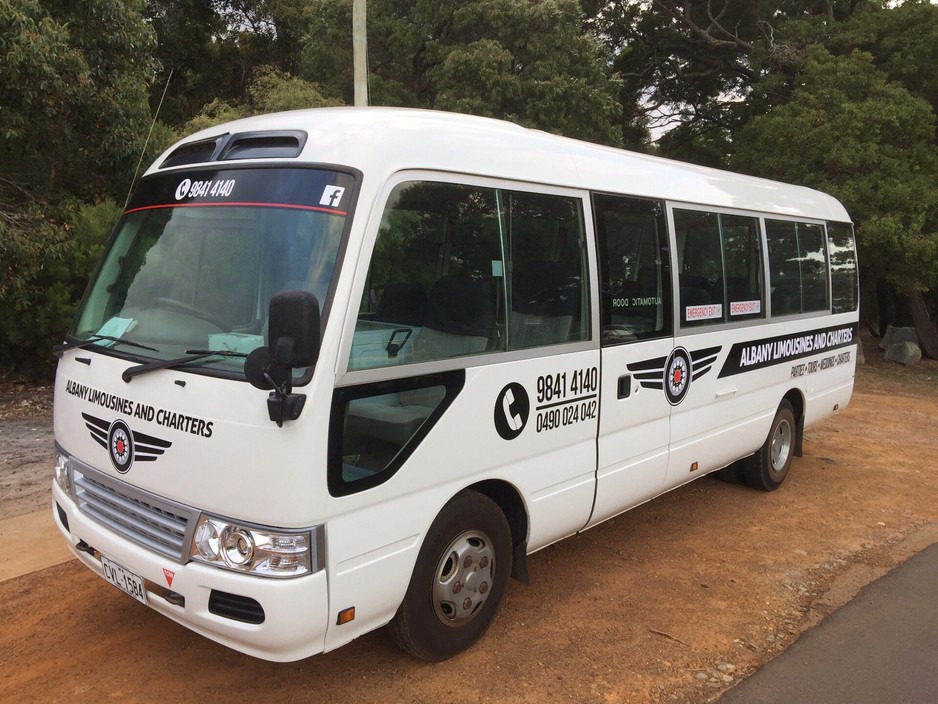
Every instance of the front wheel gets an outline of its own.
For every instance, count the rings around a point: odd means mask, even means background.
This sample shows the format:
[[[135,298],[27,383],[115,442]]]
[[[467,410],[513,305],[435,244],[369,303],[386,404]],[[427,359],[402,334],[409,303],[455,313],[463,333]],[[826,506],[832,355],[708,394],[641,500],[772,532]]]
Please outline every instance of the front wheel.
[[[778,409],[765,443],[756,454],[746,460],[744,471],[746,483],[752,487],[768,491],[776,490],[785,480],[793,459],[796,445],[796,423],[793,408],[788,401],[783,400]]]
[[[512,549],[510,528],[503,513],[491,499],[475,492],[466,492],[458,495],[446,505],[434,521],[419,554],[406,595],[391,625],[391,631],[398,645],[418,658],[430,661],[442,661],[457,654],[479,640],[496,615],[511,571]]]

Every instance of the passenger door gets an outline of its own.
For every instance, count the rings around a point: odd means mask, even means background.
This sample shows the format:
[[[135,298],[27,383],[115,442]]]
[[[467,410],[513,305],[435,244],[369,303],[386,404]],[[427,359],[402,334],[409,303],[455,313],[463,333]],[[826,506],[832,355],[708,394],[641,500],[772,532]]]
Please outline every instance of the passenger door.
[[[596,498],[589,525],[593,525],[657,495],[663,490],[668,464],[670,405],[665,376],[672,355],[673,339],[671,266],[664,206],[660,201],[594,194],[593,203],[600,270],[601,300],[601,391]]]
[[[765,334],[766,297],[761,232],[757,216],[688,207],[673,207],[674,236],[678,269],[678,328],[675,354],[685,356],[688,373],[680,400],[672,409],[670,458],[666,488],[677,486],[754,451],[764,440],[766,416],[772,416],[784,390],[772,391],[771,385],[788,384],[787,374],[745,374],[721,377],[720,373],[732,346]]]

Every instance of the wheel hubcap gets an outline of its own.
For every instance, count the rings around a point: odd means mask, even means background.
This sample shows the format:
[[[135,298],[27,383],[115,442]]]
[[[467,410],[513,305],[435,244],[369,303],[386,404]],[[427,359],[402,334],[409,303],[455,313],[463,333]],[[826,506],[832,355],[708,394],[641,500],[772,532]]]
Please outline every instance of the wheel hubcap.
[[[791,425],[785,419],[777,425],[772,438],[771,447],[771,460],[772,470],[776,472],[782,472],[785,468],[791,452],[793,435]]]
[[[467,531],[456,538],[443,553],[436,570],[432,590],[434,611],[438,619],[446,626],[460,626],[472,619],[482,608],[492,587],[495,567],[494,551],[490,539],[480,531]]]

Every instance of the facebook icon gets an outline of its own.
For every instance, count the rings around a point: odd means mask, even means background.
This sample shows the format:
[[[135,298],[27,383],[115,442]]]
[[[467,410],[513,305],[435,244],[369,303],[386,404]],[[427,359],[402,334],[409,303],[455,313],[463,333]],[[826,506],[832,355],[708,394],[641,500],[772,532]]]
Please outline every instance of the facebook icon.
[[[336,186],[329,185],[324,190],[320,202],[321,205],[333,208],[337,207],[340,203],[345,190],[345,188]]]

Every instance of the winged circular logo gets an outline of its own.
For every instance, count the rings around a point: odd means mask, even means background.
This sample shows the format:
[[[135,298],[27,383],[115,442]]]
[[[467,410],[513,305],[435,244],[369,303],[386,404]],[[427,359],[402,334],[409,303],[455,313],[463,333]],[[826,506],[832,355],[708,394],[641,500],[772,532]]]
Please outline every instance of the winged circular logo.
[[[132,431],[126,422],[120,419],[109,422],[86,413],[81,414],[93,440],[106,449],[114,467],[121,474],[127,473],[135,461],[145,462],[157,460],[173,443],[138,431]]]
[[[626,365],[629,371],[633,372],[637,381],[645,388],[663,390],[670,405],[679,405],[688,393],[691,382],[703,376],[710,371],[722,348],[718,346],[688,352],[684,347],[676,347],[669,356],[655,358]]]

